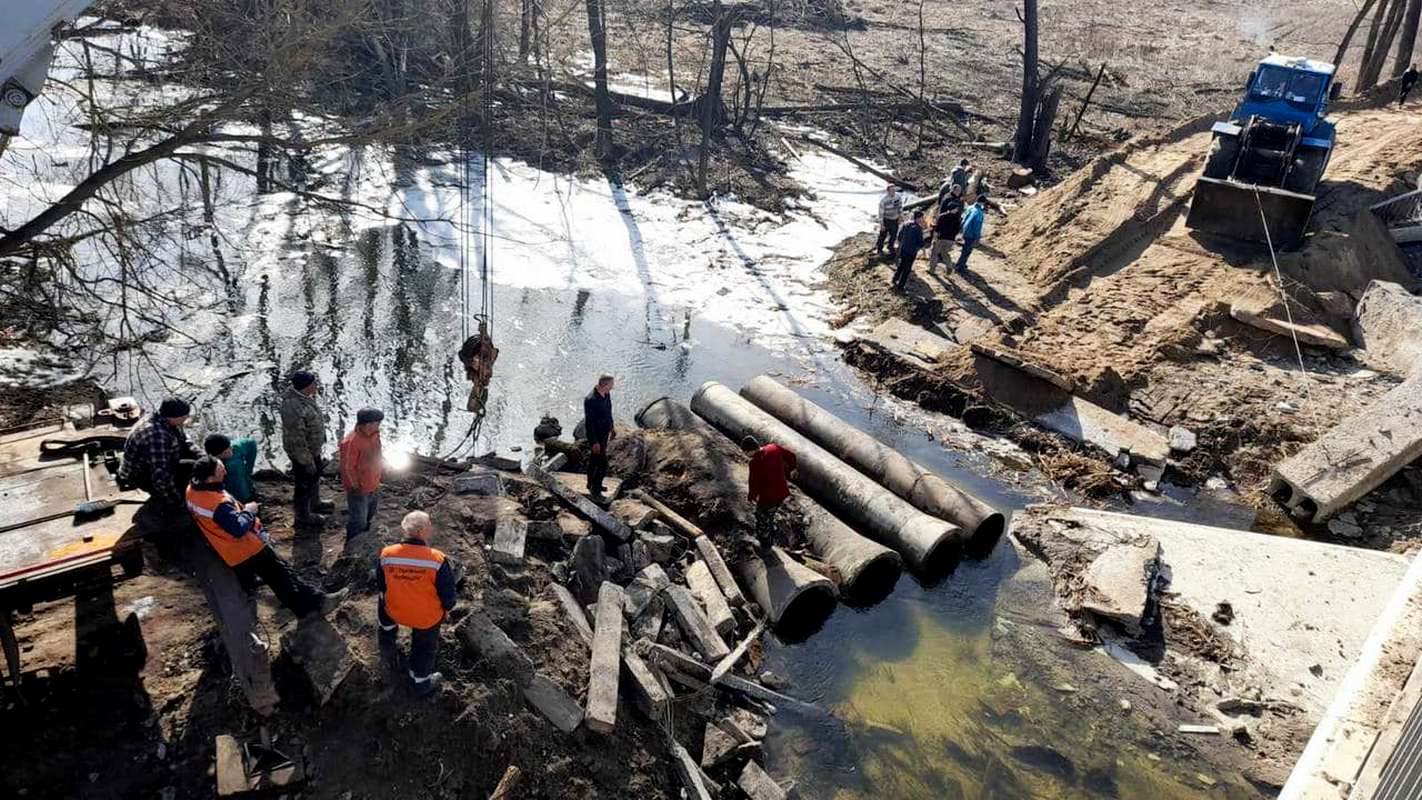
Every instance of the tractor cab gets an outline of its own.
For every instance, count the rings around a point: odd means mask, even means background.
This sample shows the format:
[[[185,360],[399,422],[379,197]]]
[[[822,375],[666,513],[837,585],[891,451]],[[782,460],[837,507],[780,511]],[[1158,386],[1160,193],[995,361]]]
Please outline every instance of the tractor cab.
[[[1294,58],[1272,55],[1262,61],[1250,77],[1244,96],[1231,116],[1235,121],[1257,116],[1272,120],[1298,123],[1306,134],[1327,115],[1327,104],[1341,93],[1342,85],[1333,81],[1335,69],[1333,65],[1304,58]]]

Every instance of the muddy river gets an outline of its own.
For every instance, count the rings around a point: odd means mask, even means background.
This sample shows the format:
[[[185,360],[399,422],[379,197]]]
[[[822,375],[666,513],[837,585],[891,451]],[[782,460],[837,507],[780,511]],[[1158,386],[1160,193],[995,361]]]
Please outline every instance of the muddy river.
[[[302,365],[321,373],[333,423],[345,430],[359,407],[372,403],[387,410],[387,447],[442,454],[527,446],[540,415],[552,413],[570,430],[580,413],[580,400],[601,370],[617,374],[616,412],[626,420],[642,405],[663,395],[686,400],[702,382],[714,379],[735,386],[760,373],[774,373],[842,417],[1010,509],[1054,495],[1042,478],[1009,469],[1011,446],[978,437],[950,419],[929,415],[883,398],[839,361],[834,343],[815,335],[779,337],[771,349],[757,332],[724,326],[697,308],[662,304],[654,291],[635,296],[612,291],[494,286],[494,332],[500,348],[487,419],[475,446],[465,439],[471,419],[462,409],[467,385],[452,357],[462,334],[459,272],[435,261],[409,226],[370,229],[346,247],[317,248],[294,241],[278,267],[246,278],[250,290],[232,293],[221,322],[180,361],[122,364],[112,377],[117,386],[147,397],[169,388],[195,397],[201,428],[259,435],[265,459],[280,465],[276,404],[285,374]],[[1124,711],[1119,697],[1093,677],[1107,657],[1061,645],[1049,587],[1043,576],[1025,580],[1012,546],[1004,540],[992,553],[962,561],[950,575],[928,585],[906,574],[888,597],[866,608],[841,605],[823,625],[790,641],[771,639],[766,665],[827,714],[777,717],[770,740],[771,773],[796,778],[807,797],[910,800],[952,798],[1167,798],[1259,796],[1248,785],[1172,750],[1170,739]],[[773,297],[762,313],[782,313]]]

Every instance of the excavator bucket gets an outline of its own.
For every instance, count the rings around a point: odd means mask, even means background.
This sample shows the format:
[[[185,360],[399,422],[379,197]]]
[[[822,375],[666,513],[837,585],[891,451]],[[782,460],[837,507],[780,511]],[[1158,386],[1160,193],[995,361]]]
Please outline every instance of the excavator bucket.
[[[1197,182],[1186,223],[1192,229],[1248,241],[1267,242],[1260,212],[1261,207],[1268,226],[1268,235],[1276,249],[1286,249],[1298,246],[1302,241],[1315,201],[1315,196],[1287,191],[1282,189],[1241,183],[1231,180],[1202,177]]]

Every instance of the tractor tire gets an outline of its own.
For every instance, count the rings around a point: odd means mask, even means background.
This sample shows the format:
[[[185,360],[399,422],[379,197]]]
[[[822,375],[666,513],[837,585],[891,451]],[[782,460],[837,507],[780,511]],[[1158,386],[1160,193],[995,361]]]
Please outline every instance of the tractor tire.
[[[1215,179],[1227,179],[1232,176],[1238,159],[1240,148],[1240,138],[1231,136],[1227,137],[1216,135],[1213,140],[1210,152],[1203,173],[1203,177]]]
[[[1300,148],[1296,152],[1290,169],[1284,180],[1283,189],[1301,194],[1312,195],[1316,194],[1318,182],[1320,182],[1328,160],[1328,151],[1316,148]]]

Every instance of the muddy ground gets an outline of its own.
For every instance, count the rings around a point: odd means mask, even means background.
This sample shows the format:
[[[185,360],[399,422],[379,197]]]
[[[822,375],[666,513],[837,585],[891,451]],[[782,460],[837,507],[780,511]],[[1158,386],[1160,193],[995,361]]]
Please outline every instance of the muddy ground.
[[[1179,425],[1197,433],[1200,446],[1172,463],[1165,480],[1190,486],[1227,485],[1284,529],[1300,532],[1275,515],[1265,491],[1272,466],[1398,383],[1400,377],[1364,367],[1355,354],[1305,346],[1298,353],[1292,340],[1240,323],[1230,316],[1231,306],[1252,298],[1273,317],[1285,318],[1267,249],[1195,233],[1184,226],[1186,203],[1208,146],[1207,118],[1159,138],[1129,145],[1099,158],[1006,214],[990,214],[985,241],[964,275],[918,263],[907,293],[895,294],[887,286],[892,266],[872,257],[869,236],[845,242],[825,273],[846,310],[840,321],[867,326],[894,315],[954,338],[963,346],[931,371],[904,370],[851,344],[845,352],[896,393],[957,410],[1041,449],[1042,433],[1018,423],[1005,404],[984,395],[980,360],[966,345],[975,342],[1001,348],[1068,380],[1081,397],[1160,431]],[[1341,114],[1338,147],[1321,188],[1312,228],[1316,232],[1299,252],[1280,254],[1295,322],[1318,323],[1348,338],[1350,314],[1363,286],[1315,291],[1305,284],[1315,266],[1341,257],[1350,245],[1343,234],[1357,210],[1414,184],[1422,162],[1418,111],[1376,107]],[[1075,455],[1090,455],[1057,439],[1040,465],[1091,494],[1110,497],[1135,483],[1086,466]],[[1384,498],[1402,519],[1419,509],[1412,479],[1403,477],[1380,489],[1364,509]],[[1376,547],[1412,537],[1397,527],[1364,525]]]

